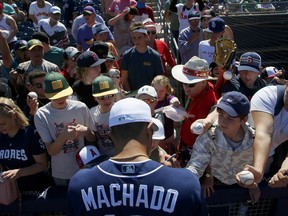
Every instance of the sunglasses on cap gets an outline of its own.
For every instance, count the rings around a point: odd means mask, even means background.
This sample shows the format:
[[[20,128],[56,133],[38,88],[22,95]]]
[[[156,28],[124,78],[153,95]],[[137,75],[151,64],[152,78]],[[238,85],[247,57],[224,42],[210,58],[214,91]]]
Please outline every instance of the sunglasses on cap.
[[[155,102],[156,100],[156,98],[148,98],[146,99],[140,99],[143,101],[147,103],[147,104],[151,104]]]
[[[155,35],[156,33],[156,31],[147,31],[147,34],[150,35],[150,34]]]
[[[190,88],[196,87],[194,86],[198,83],[188,84],[184,83],[182,84]]]
[[[36,83],[32,85],[38,89],[43,88],[43,84],[41,83]]]
[[[111,98],[115,95],[113,94],[109,95],[108,95],[97,97],[98,100],[102,100]]]

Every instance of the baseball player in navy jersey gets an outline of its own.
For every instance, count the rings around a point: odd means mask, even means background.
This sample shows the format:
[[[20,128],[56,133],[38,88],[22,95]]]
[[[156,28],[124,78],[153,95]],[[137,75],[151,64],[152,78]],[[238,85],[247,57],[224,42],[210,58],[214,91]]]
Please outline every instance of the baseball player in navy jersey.
[[[157,127],[153,122],[149,106],[143,101],[133,98],[126,98],[115,103],[110,111],[109,126],[111,129],[111,138],[115,144],[116,150],[115,156],[90,169],[85,169],[80,171],[73,176],[70,182],[68,190],[68,215],[130,215],[179,215],[183,216],[188,215],[207,215],[207,208],[201,192],[200,184],[197,178],[191,171],[181,168],[177,169],[164,166],[154,161],[149,159],[148,155],[151,147],[153,131],[158,131]]]

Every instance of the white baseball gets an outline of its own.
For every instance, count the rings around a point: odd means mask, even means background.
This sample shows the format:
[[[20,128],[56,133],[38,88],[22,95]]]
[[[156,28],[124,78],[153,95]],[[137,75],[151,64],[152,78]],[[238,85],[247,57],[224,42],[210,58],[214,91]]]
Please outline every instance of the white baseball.
[[[240,182],[245,185],[251,185],[254,181],[254,176],[252,172],[248,171],[243,171],[239,173]]]
[[[190,126],[192,127],[190,127],[194,134],[198,134],[198,135],[203,133],[204,132],[204,128],[203,124],[196,122],[195,122]]]
[[[223,76],[225,80],[229,80],[232,79],[233,75],[231,71],[225,71],[223,74]]]
[[[7,39],[8,38],[10,34],[8,33],[10,32],[6,30],[2,30],[1,33],[3,38]]]
[[[37,93],[33,92],[29,92],[28,95],[30,98],[36,98],[37,100],[38,97]]]

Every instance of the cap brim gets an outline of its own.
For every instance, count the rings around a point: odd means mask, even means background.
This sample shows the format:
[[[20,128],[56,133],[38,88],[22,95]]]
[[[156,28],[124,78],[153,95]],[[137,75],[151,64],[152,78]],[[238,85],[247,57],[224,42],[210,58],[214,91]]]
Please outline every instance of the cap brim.
[[[221,109],[225,112],[230,116],[232,117],[236,117],[240,115],[234,110],[234,109],[229,106],[225,104],[220,102],[221,103],[219,103],[216,105],[214,106]]]
[[[44,48],[43,45],[37,44],[36,45],[32,45],[32,46],[28,48],[29,51],[33,49],[34,47],[39,46],[43,48]]]
[[[90,67],[94,67],[100,65],[106,61],[106,59],[98,59],[95,63],[90,66]]]
[[[68,88],[61,91],[57,93],[45,93],[45,96],[50,100],[55,100],[60,98],[65,97],[72,95],[73,91],[73,89],[69,86]]]
[[[194,76],[186,75],[182,72],[183,66],[185,65],[177,65],[172,68],[172,76],[178,81],[182,83],[191,84],[196,83],[207,80],[214,80],[214,78],[209,76],[205,78],[199,78]]]
[[[99,97],[107,95],[116,94],[120,91],[117,89],[112,89],[114,90],[104,91],[106,92],[92,94],[94,98],[95,97]]]
[[[256,72],[260,72],[260,70],[258,70],[255,68],[248,66],[239,65],[238,67],[238,71],[241,71],[246,70]]]
[[[192,17],[187,20],[200,20],[200,17]]]

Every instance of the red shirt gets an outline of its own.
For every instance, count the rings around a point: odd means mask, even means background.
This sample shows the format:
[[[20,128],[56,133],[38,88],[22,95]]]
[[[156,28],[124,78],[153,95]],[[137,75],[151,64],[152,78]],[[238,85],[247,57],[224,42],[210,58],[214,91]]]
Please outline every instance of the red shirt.
[[[167,75],[167,73],[165,65],[167,63],[171,69],[172,68],[176,65],[174,58],[173,58],[167,45],[164,41],[159,40],[155,40],[154,46],[153,49],[157,51],[161,57],[162,63],[164,70],[164,75]]]
[[[208,86],[200,93],[196,96],[192,98],[187,109],[186,110],[188,114],[192,114],[196,116],[195,117],[187,118],[185,118],[181,127],[181,131],[180,133],[181,137],[181,141],[185,143],[189,147],[193,146],[194,143],[198,135],[192,133],[190,129],[191,124],[195,121],[195,120],[204,118],[208,115],[211,108],[213,106],[217,103],[217,99],[216,94],[214,91],[214,88],[212,84],[208,82]]]
[[[136,7],[138,11],[138,15],[136,16],[142,16],[142,14],[147,14],[150,19],[154,22],[155,22],[154,19],[154,15],[153,10],[149,5],[148,7],[147,3],[145,8],[140,8]]]

